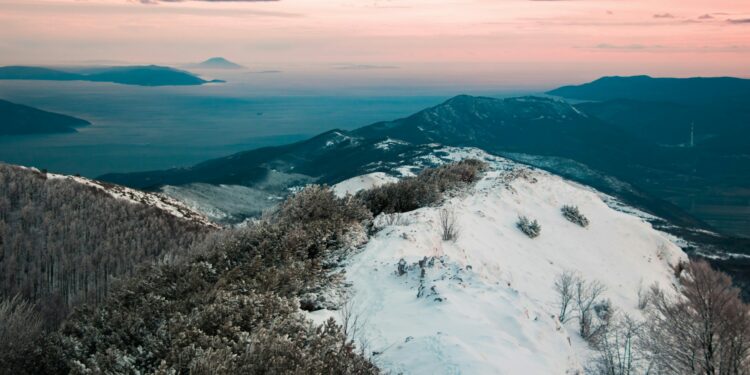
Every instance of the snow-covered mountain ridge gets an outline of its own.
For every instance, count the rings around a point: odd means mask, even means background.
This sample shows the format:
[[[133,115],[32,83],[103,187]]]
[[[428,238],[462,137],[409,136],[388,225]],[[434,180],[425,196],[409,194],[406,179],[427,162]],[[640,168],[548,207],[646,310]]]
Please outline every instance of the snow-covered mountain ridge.
[[[44,173],[47,179],[63,179],[91,187],[106,193],[115,198],[125,200],[137,204],[142,204],[156,208],[176,217],[182,219],[198,224],[214,228],[219,228],[219,226],[210,220],[203,214],[191,208],[179,200],[160,193],[151,193],[90,179],[84,177],[58,174],[52,173]],[[35,168],[21,167],[40,173],[42,172]]]
[[[575,323],[560,324],[556,316],[559,310],[554,284],[556,276],[565,271],[573,271],[588,281],[598,281],[606,287],[604,295],[619,312],[642,319],[638,304],[638,290],[656,283],[666,288],[675,281],[671,265],[688,258],[666,235],[653,229],[644,219],[611,207],[612,198],[554,175],[487,154],[477,149],[446,148],[432,156],[432,164],[471,157],[488,161],[491,169],[475,186],[449,197],[438,207],[427,207],[393,217],[382,215],[374,220],[379,230],[359,252],[349,258],[344,266],[347,302],[360,324],[353,337],[373,355],[373,360],[386,372],[410,374],[581,374],[591,354],[587,344],[577,333]],[[454,213],[460,231],[456,241],[443,241],[440,232],[440,213],[443,209]],[[357,180],[366,188],[389,181],[385,176],[358,176],[334,187],[339,194],[357,191]],[[520,214],[538,220],[542,228],[540,237],[530,239],[515,227]],[[562,205],[576,205],[591,222],[584,229],[566,220],[560,212]],[[316,322],[332,316],[341,319],[341,311],[320,310],[309,314]],[[401,169],[408,174],[409,165]]]

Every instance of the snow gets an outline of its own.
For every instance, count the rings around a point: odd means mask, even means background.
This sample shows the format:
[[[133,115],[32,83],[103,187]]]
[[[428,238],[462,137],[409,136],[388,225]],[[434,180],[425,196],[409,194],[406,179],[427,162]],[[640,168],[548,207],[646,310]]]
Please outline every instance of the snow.
[[[396,145],[408,145],[409,143],[401,140],[389,138],[377,143],[373,146],[377,149],[385,151],[390,150],[390,148]]]
[[[381,172],[377,172],[351,178],[337,184],[332,187],[335,194],[340,197],[344,197],[348,194],[354,195],[361,190],[369,189],[388,183],[397,181],[398,179]]]
[[[377,365],[389,373],[420,374],[569,374],[581,372],[591,352],[586,343],[576,334],[575,320],[562,327],[557,320],[556,294],[553,288],[555,276],[566,270],[576,271],[588,281],[599,281],[607,287],[605,295],[618,310],[639,318],[637,290],[655,283],[667,288],[674,280],[670,265],[687,257],[666,235],[652,228],[648,222],[632,213],[611,208],[599,192],[567,181],[559,177],[472,149],[444,148],[439,157],[447,161],[471,156],[483,158],[491,163],[493,169],[472,188],[448,198],[440,207],[427,207],[404,214],[392,225],[379,216],[374,225],[382,227],[359,252],[349,258],[344,266],[350,304],[362,325],[353,339],[366,348]],[[439,229],[439,211],[444,208],[454,212],[461,231],[456,242],[442,241]],[[541,236],[530,240],[514,226],[520,214],[538,220],[542,227]],[[586,229],[564,220],[560,212],[562,205],[576,205],[591,222]],[[342,319],[339,312],[321,310],[308,315],[317,323],[330,316]],[[368,184],[350,182],[360,188]]]

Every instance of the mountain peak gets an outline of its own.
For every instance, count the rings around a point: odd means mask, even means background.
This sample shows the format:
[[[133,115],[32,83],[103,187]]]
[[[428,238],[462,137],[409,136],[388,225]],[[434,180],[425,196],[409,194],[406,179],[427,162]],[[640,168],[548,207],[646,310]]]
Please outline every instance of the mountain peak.
[[[241,69],[245,67],[230,61],[225,58],[221,57],[212,57],[200,63],[192,65],[196,68],[213,69]]]

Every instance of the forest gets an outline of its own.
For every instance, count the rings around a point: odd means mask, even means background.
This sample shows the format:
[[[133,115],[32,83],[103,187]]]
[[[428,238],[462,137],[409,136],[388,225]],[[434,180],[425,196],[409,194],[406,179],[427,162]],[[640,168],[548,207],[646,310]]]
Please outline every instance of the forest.
[[[48,178],[44,172],[4,164],[0,164],[0,301],[18,297],[34,305],[49,328],[53,328],[67,315],[71,308],[83,302],[98,304],[108,294],[115,279],[132,275],[140,265],[173,256],[208,234],[211,229],[189,221],[180,219],[156,208],[116,198],[101,190],[69,180]]]

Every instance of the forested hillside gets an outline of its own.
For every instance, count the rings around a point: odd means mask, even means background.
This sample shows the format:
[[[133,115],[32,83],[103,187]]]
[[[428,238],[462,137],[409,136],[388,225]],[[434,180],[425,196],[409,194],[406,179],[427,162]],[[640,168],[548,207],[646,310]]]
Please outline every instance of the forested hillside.
[[[113,279],[132,274],[138,266],[178,253],[206,235],[210,231],[209,227],[176,217],[160,209],[111,196],[102,190],[66,179],[48,178],[47,174],[34,170],[0,164],[0,300],[7,300],[17,296],[35,306],[42,315],[46,324],[50,328],[66,316],[70,308],[82,302],[98,303],[110,290]]]

